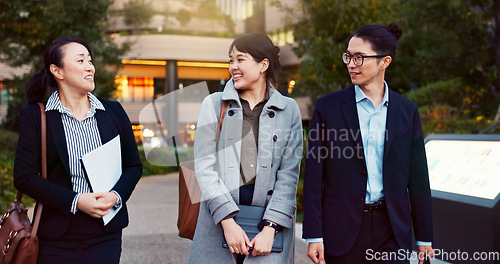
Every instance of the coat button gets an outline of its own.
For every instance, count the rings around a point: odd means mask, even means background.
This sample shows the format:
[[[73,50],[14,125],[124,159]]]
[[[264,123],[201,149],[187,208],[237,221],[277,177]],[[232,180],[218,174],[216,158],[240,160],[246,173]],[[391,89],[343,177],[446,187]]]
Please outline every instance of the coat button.
[[[356,201],[359,203],[364,203],[364,199],[361,198]]]
[[[268,114],[270,118],[273,118],[275,115],[275,113],[273,112],[271,112]]]
[[[269,190],[267,193],[268,195],[272,195],[273,194],[273,190]]]
[[[274,135],[273,137],[273,141],[277,141],[277,135]]]
[[[366,173],[368,172],[365,171],[361,172],[361,174],[362,176],[366,176],[368,174]]]
[[[228,113],[229,116],[233,116],[234,115],[234,111],[233,110],[229,110]]]

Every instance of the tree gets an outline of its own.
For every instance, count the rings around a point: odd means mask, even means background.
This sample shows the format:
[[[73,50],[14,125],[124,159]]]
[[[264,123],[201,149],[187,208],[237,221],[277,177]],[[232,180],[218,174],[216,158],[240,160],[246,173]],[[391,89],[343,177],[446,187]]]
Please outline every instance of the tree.
[[[229,34],[233,35],[235,31],[234,27],[235,27],[234,21],[232,20],[230,15],[224,14],[219,8],[215,0],[204,0],[201,1],[196,14],[198,18],[203,19],[212,20],[224,24]]]
[[[348,36],[361,26],[368,24],[380,24],[385,25],[395,21],[403,30],[397,54],[386,73],[390,88],[398,92],[405,94],[424,88],[430,91],[447,93],[451,91],[458,97],[454,98],[446,94],[434,95],[444,100],[439,102],[433,100],[427,101],[428,105],[418,105],[430,109],[442,107],[450,110],[457,120],[489,119],[493,117],[500,102],[500,46],[498,42],[500,38],[500,1],[460,0],[443,1],[439,0],[378,1],[344,0],[299,0],[299,9],[303,14],[299,20],[291,24],[297,45],[295,49],[296,54],[303,59],[298,71],[299,77],[296,86],[300,93],[311,96],[313,103],[318,96],[346,87],[350,83],[346,69],[340,58],[340,53],[346,50]],[[485,123],[478,123],[469,131],[478,131]],[[289,12],[291,18],[297,17],[297,13]],[[446,89],[436,89],[444,86],[450,86]],[[457,80],[454,82],[445,82],[449,80]]]
[[[346,50],[348,37],[358,28],[363,25],[373,23],[388,24],[394,20],[394,12],[393,8],[399,1],[395,0],[381,1],[375,1],[353,0],[349,1],[327,0],[301,0],[297,2],[300,6],[297,9],[303,12],[299,20],[291,25],[294,31],[295,42],[298,44],[294,50],[298,57],[304,58],[298,70],[299,76],[296,87],[301,93],[311,96],[312,102],[319,96],[344,88],[349,82],[347,72],[340,55]],[[289,8],[290,16],[296,17],[297,13]]]
[[[187,25],[190,21],[192,17],[192,13],[190,11],[183,8],[178,11],[177,12],[175,16],[176,18],[180,23],[183,27]]]
[[[12,66],[28,65],[32,67],[31,73],[7,83],[7,87],[15,90],[9,103],[8,123],[12,123],[20,108],[25,104],[23,83],[32,75],[40,70],[43,64],[43,57],[46,47],[55,39],[62,36],[76,36],[84,38],[90,44],[94,56],[93,60],[96,67],[96,95],[108,99],[115,88],[114,79],[120,63],[120,57],[130,46],[126,44],[122,47],[118,47],[107,33],[107,11],[112,1],[107,0],[3,0],[0,6],[0,60]]]
[[[133,26],[134,30],[138,31],[142,25],[148,24],[155,11],[148,3],[143,0],[131,0],[124,4],[123,12],[125,19],[124,21],[126,25]]]

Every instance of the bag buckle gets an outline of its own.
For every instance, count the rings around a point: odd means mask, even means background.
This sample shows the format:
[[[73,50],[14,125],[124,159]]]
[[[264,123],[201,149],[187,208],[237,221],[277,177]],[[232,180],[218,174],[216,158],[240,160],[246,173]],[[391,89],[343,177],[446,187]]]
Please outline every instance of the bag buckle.
[[[8,212],[5,212],[2,216],[0,220],[0,228],[1,228],[5,221],[10,215],[10,211],[6,211]]]
[[[2,253],[5,255],[6,255],[11,246],[12,242],[15,238],[19,232],[19,230],[12,230],[9,235],[9,237],[7,242],[3,249]]]

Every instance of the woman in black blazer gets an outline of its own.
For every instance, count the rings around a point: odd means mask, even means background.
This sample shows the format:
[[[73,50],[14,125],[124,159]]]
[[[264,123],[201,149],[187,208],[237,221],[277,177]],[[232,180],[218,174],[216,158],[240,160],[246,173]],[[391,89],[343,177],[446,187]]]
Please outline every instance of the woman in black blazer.
[[[142,174],[142,166],[129,120],[125,112],[119,103],[100,99],[91,94],[95,87],[94,80],[95,69],[92,63],[92,53],[87,43],[79,38],[64,37],[54,40],[45,52],[44,65],[40,72],[27,81],[25,87],[29,105],[22,110],[20,130],[14,169],[14,183],[17,189],[33,198],[44,205],[38,233],[39,239],[39,252],[38,263],[119,263],[121,252],[121,230],[129,224],[126,203]],[[82,156],[106,143],[120,134],[122,174],[115,186],[107,193],[93,193],[86,179],[80,160]],[[42,101],[46,104],[47,127],[47,180],[40,177],[41,155],[40,109],[36,103]],[[113,207],[120,210],[106,226],[102,218]],[[50,94],[48,100],[44,100],[45,94]]]

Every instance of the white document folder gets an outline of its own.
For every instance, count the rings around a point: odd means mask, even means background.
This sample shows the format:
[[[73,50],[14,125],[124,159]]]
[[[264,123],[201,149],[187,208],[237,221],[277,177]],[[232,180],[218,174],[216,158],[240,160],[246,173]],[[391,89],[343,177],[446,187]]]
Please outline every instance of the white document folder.
[[[117,135],[116,137],[100,147],[84,155],[82,159],[82,163],[92,190],[95,194],[101,192],[105,193],[109,192],[119,179],[122,173],[121,149],[120,140],[120,135]],[[108,224],[117,213],[119,210],[112,207],[109,213],[103,217],[104,225]]]

